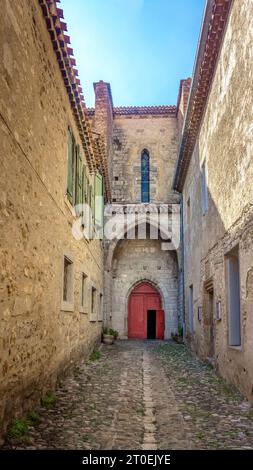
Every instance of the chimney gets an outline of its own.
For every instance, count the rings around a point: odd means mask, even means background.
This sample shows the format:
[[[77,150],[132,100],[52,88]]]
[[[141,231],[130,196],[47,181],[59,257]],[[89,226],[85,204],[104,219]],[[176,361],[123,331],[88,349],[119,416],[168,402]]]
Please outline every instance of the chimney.
[[[95,101],[95,111],[93,123],[94,128],[95,132],[101,134],[104,139],[106,149],[107,157],[109,156],[110,144],[112,136],[113,112],[113,104],[110,84],[105,82],[101,80],[101,81],[94,83]]]
[[[191,84],[191,78],[187,78],[180,81],[180,85],[178,98],[177,107],[177,116],[180,133],[182,131],[183,125],[184,120],[187,108],[188,101]]]

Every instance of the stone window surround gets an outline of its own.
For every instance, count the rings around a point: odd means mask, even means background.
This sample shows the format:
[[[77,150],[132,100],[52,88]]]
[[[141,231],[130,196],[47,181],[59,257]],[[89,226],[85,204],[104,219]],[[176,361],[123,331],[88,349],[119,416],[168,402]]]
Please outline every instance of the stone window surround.
[[[87,273],[83,266],[81,269],[80,276],[80,303],[79,312],[81,313],[88,314],[89,312],[89,278]],[[86,304],[82,305],[83,297],[82,299],[83,289],[83,276],[85,276],[85,303]]]
[[[73,312],[74,310],[74,279],[75,275],[74,256],[68,251],[64,251],[61,262],[62,266],[61,271],[62,269],[62,275],[61,296],[61,310],[64,311],[69,312]],[[71,296],[72,301],[71,302],[63,300],[63,296],[64,276],[64,261],[66,257],[72,264],[71,280],[71,284],[70,288]]]
[[[90,322],[96,322],[98,319],[98,290],[95,284],[91,281],[90,286],[90,293],[89,298],[90,296],[90,301],[89,318]],[[94,306],[93,304],[94,309],[93,310],[95,311],[92,311],[92,300],[94,294]]]
[[[188,324],[189,332],[190,334],[194,334],[194,329],[195,331],[194,324],[194,294],[193,285],[191,282],[188,287]]]
[[[99,294],[99,298],[98,315],[98,321],[101,322],[103,321],[103,294],[100,290]]]
[[[241,339],[240,345],[232,345],[230,344],[229,335],[230,314],[229,313],[229,296],[228,277],[228,273],[227,262],[230,256],[235,252],[237,252],[239,265],[239,283],[240,281],[240,245],[239,243],[235,243],[232,248],[231,248],[227,251],[226,251],[224,255],[225,259],[224,267],[225,271],[226,299],[226,306],[227,328],[227,348],[233,350],[240,352],[244,351],[243,350],[242,322],[242,318],[241,305],[240,308],[240,332],[241,336],[240,341]],[[241,290],[238,292],[241,293]],[[241,289],[241,284],[240,287]]]

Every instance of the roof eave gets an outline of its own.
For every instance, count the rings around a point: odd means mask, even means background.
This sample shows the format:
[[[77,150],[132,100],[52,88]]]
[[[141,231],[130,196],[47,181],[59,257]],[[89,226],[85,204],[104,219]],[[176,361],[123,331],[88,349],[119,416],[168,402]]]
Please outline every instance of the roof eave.
[[[173,189],[179,192],[182,192],[192,153],[193,152],[196,140],[201,124],[215,71],[217,61],[231,5],[233,0],[207,0],[204,13],[193,71],[193,77],[190,90],[188,103],[181,138],[173,183]],[[208,59],[206,53],[208,42],[211,42],[212,28],[215,29],[217,23],[213,22],[215,14],[219,21],[218,38],[214,44],[213,49],[211,68],[206,72],[204,67],[205,63]],[[206,84],[205,93],[200,93],[200,89],[204,82]]]

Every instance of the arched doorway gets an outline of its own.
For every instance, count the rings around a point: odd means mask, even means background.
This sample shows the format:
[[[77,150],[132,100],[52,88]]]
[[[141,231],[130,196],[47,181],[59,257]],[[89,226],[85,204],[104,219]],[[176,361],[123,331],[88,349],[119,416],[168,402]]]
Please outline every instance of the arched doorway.
[[[164,339],[164,311],[162,310],[162,306],[160,294],[155,287],[147,282],[142,282],[134,288],[130,295],[128,305],[128,338],[137,339]]]

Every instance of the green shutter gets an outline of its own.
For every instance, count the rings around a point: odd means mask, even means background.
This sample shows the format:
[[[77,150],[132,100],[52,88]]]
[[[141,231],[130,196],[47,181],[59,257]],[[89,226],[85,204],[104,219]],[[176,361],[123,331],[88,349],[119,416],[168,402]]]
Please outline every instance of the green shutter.
[[[92,184],[91,189],[91,206],[92,218],[92,222],[94,226],[95,214],[95,203],[94,205],[95,200],[94,187]]]
[[[73,200],[73,168],[74,156],[74,152],[73,137],[71,132],[68,128],[68,158],[67,177],[67,197],[72,204]]]
[[[76,153],[77,151],[77,162],[76,167],[77,171],[76,176],[76,204],[82,204],[83,194],[83,176],[82,167],[83,165],[82,158],[79,145],[77,147]]]
[[[89,226],[90,238],[93,238],[93,234],[94,218],[94,194],[93,187],[91,184],[89,187],[89,204],[90,208],[91,216],[89,223]]]
[[[82,174],[82,185],[83,193],[82,198],[83,204],[87,203],[87,180],[86,169],[85,165],[83,165]]]
[[[95,178],[95,223],[99,230],[103,225],[103,179],[102,175],[98,174],[97,174]]]

